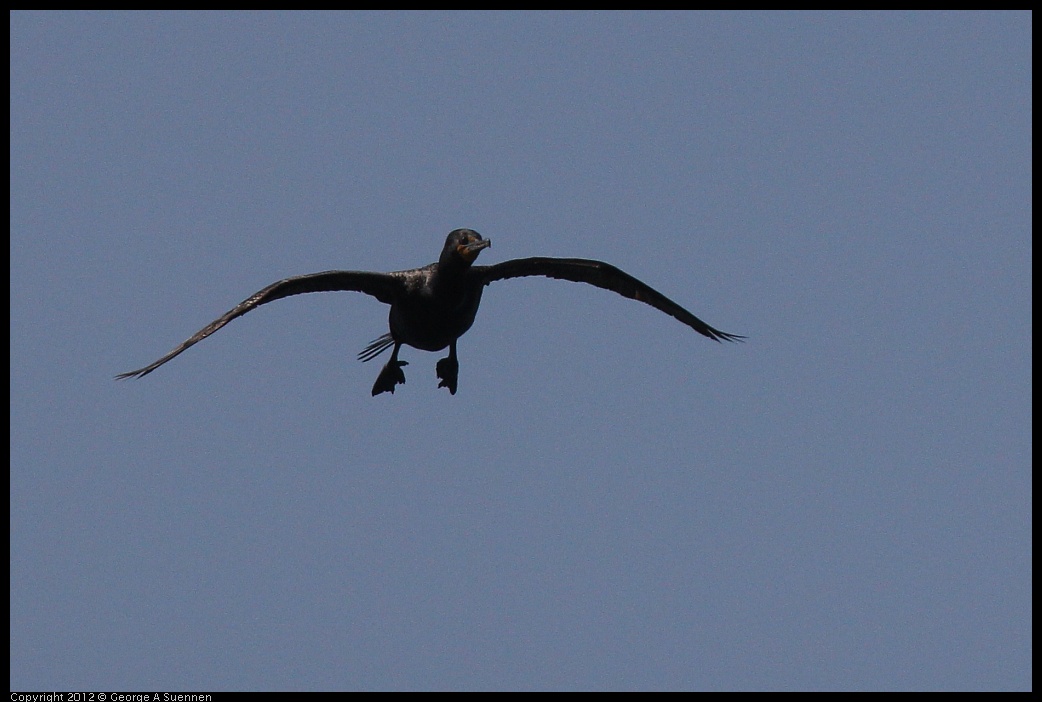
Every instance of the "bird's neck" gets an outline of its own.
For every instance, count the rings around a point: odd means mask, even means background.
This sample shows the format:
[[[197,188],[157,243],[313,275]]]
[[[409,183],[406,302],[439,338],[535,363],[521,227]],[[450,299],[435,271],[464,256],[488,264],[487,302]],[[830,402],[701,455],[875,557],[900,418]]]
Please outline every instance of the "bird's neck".
[[[450,293],[465,287],[466,280],[470,265],[457,259],[447,262],[440,262],[434,272],[431,283],[436,292]]]

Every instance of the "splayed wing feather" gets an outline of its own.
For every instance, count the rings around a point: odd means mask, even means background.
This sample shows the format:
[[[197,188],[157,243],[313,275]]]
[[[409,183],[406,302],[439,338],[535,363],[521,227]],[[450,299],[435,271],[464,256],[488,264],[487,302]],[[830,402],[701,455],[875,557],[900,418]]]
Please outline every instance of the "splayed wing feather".
[[[596,260],[564,258],[533,257],[511,260],[489,266],[474,266],[475,270],[481,274],[486,285],[494,281],[518,277],[541,276],[589,284],[647,304],[675,318],[706,337],[718,341],[724,340],[734,342],[744,340],[744,336],[723,332],[709,325],[678,304],[641,281],[610,264]]]
[[[402,282],[400,277],[388,274],[358,271],[327,271],[318,273],[292,277],[274,283],[259,291],[199,331],[163,357],[145,367],[116,375],[116,379],[139,378],[145,376],[232,321],[259,306],[288,296],[316,292],[351,291],[366,293],[385,303],[391,303]]]

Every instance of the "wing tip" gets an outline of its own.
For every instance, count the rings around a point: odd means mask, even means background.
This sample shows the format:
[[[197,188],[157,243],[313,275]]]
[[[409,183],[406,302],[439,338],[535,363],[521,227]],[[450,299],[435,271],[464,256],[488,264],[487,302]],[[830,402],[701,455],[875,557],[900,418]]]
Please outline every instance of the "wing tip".
[[[112,378],[118,381],[132,379],[139,379],[151,372],[152,368],[146,368],[117,374]]]
[[[718,342],[725,341],[736,343],[743,343],[748,338],[743,335],[735,334],[724,332],[711,328],[710,338]]]

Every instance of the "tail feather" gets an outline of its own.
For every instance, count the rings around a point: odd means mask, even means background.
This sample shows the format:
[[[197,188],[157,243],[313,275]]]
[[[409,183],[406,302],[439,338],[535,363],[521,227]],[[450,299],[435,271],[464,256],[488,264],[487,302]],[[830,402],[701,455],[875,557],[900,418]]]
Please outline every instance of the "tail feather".
[[[368,344],[358,355],[358,359],[364,362],[371,360],[376,357],[395,344],[393,336],[389,333],[385,333]]]

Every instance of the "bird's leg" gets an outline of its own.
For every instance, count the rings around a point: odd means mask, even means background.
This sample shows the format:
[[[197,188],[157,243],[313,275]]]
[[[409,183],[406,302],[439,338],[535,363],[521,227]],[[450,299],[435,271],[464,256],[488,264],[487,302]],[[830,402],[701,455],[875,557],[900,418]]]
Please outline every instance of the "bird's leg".
[[[398,354],[401,347],[401,343],[395,343],[390,359],[384,366],[376,380],[372,389],[372,395],[375,396],[381,393],[390,391],[393,395],[396,384],[405,384],[405,377],[402,368],[409,362],[398,360]]]
[[[459,365],[456,350],[456,343],[454,340],[450,346],[450,352],[449,356],[438,361],[436,365],[437,376],[440,380],[438,387],[447,387],[452,395],[456,394]]]

